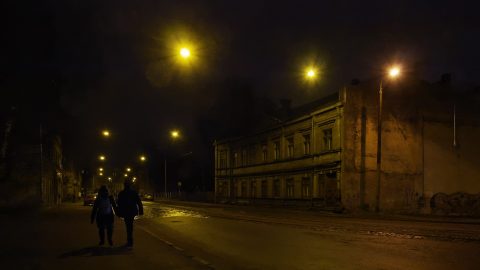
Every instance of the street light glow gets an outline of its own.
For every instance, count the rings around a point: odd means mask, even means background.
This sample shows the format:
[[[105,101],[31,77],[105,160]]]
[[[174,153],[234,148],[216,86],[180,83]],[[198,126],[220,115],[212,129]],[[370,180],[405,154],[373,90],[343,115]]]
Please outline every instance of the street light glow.
[[[99,158],[100,161],[102,161],[106,160],[106,157],[104,155],[100,155]]]
[[[131,170],[131,168],[127,167],[126,170],[128,172],[132,171]]]
[[[107,180],[112,181],[112,178],[110,177],[107,178],[109,179]]]
[[[304,74],[303,72],[306,81],[312,82],[316,80],[318,76],[318,71],[317,67],[313,66],[309,66],[304,69]]]
[[[400,75],[400,68],[398,67],[393,67],[391,68],[390,68],[388,73],[389,77],[394,78],[395,78]]]
[[[180,53],[181,57],[185,58],[185,59],[190,57],[190,51],[189,49],[184,47],[185,48],[182,48],[180,49]]]
[[[99,175],[102,176],[103,176],[103,172],[99,172]]]
[[[177,130],[172,130],[170,133],[171,137],[175,139],[179,137],[180,135],[179,131]]]
[[[101,166],[98,170],[101,172],[103,172],[103,168]]]
[[[128,174],[126,173],[125,172],[124,177],[128,177]]]
[[[143,155],[140,156],[140,161],[143,161],[141,162],[146,161],[146,157]]]
[[[109,137],[110,136],[110,132],[108,130],[104,130],[103,129],[102,134],[104,137]]]

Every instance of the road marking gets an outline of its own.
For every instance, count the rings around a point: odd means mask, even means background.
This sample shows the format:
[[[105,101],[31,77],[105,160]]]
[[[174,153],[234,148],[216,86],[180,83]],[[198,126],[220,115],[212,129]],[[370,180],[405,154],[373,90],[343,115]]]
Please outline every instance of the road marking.
[[[154,233],[142,226],[137,226],[145,232],[153,237],[158,240],[175,249],[180,252],[187,257],[188,257],[196,261],[197,262],[202,264],[206,266],[211,269],[215,269],[212,264],[211,264],[207,261],[201,258],[194,256],[193,256],[186,254],[184,249],[179,247],[168,241],[160,237]]]

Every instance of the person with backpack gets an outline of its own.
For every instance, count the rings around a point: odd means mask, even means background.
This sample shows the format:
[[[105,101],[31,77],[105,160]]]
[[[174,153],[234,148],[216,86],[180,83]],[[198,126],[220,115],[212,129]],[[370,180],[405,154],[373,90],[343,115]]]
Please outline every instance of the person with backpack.
[[[98,229],[100,241],[99,244],[100,246],[104,244],[105,240],[105,229],[107,232],[107,239],[110,246],[113,246],[113,238],[112,240],[113,233],[114,213],[118,212],[116,203],[113,197],[109,195],[109,191],[104,184],[99,190],[97,197],[94,202],[91,214],[91,223],[92,225],[95,219]]]
[[[124,182],[124,188],[118,195],[118,210],[119,208],[118,216],[123,218],[126,226],[127,238],[127,242],[125,246],[129,248],[133,248],[133,225],[135,216],[139,215],[143,215],[143,205],[139,196],[137,192],[131,188],[132,183],[128,180]]]

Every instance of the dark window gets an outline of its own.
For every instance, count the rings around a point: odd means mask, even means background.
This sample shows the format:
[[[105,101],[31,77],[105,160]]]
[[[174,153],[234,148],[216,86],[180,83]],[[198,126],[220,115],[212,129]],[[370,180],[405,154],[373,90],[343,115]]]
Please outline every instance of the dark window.
[[[310,148],[310,134],[308,134],[303,136],[304,140],[304,153],[305,155],[309,155],[311,153]]]
[[[281,142],[277,141],[275,142],[274,143],[274,160],[276,160],[280,159],[280,143]]]
[[[332,129],[330,128],[328,129],[324,129],[323,132],[323,142],[324,150],[332,150],[333,147],[332,142]]]
[[[294,179],[292,178],[286,180],[286,197],[289,198],[293,198],[294,196]]]
[[[262,180],[261,185],[261,194],[262,198],[267,198],[268,196],[268,185],[266,180]]]
[[[273,196],[276,197],[280,197],[280,181],[279,179],[275,179],[273,182]]]
[[[310,178],[306,177],[304,178],[302,178],[302,197],[307,198],[311,196],[310,187],[311,187]]]
[[[292,138],[288,138],[287,141],[287,157],[289,158],[293,158],[294,156],[294,141],[293,136]]]

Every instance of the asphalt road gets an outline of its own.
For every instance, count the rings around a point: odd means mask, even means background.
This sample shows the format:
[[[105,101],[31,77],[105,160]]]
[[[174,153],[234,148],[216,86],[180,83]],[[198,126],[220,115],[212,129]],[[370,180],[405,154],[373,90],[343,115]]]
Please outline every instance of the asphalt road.
[[[2,269],[208,269],[480,269],[480,224],[451,223],[435,220],[398,220],[346,217],[313,212],[280,210],[248,207],[200,205],[179,205],[145,202],[145,215],[136,221],[135,236],[135,247],[131,250],[121,247],[125,242],[125,231],[121,219],[115,220],[114,247],[98,247],[96,227],[88,222],[90,207],[71,204],[29,215],[0,215],[2,244],[0,254]]]

